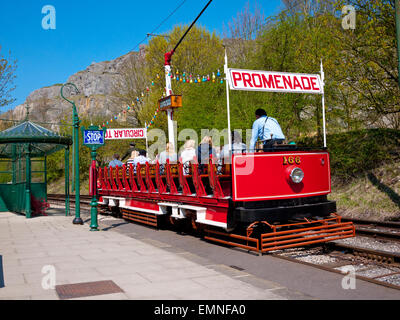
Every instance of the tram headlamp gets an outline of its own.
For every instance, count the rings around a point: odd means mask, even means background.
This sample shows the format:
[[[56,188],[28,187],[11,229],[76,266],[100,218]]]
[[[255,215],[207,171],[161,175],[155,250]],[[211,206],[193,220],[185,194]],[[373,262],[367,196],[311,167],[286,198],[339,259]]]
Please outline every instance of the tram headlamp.
[[[304,173],[300,168],[296,167],[291,171],[290,176],[291,180],[295,183],[298,184],[302,182],[304,177]]]

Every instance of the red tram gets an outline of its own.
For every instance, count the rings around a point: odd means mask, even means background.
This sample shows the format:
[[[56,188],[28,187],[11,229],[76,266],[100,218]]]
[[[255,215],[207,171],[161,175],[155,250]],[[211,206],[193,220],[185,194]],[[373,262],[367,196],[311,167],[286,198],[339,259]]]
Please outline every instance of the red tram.
[[[327,195],[331,192],[331,184],[329,154],[324,150],[303,151],[292,145],[278,145],[269,152],[238,154],[233,155],[231,164],[219,164],[213,159],[200,170],[196,160],[192,161],[187,169],[182,163],[174,164],[167,163],[162,171],[159,164],[137,165],[136,172],[132,166],[119,168],[98,168],[99,204],[103,211],[120,212],[125,219],[157,227],[164,221],[177,225],[185,222],[190,223],[194,229],[203,232],[206,239],[255,251],[265,252],[355,236],[355,229],[351,222],[341,222],[341,217],[336,214],[336,203],[327,199]]]
[[[190,223],[193,228],[203,233],[206,239],[264,253],[265,252],[355,236],[355,228],[351,222],[343,223],[336,213],[336,203],[327,199],[331,186],[329,154],[326,150],[325,112],[324,101],[324,74],[321,60],[321,75],[293,74],[289,73],[232,69],[228,68],[228,60],[225,52],[225,64],[228,124],[228,131],[230,133],[229,90],[239,90],[322,94],[324,141],[324,148],[320,150],[300,150],[294,145],[276,145],[268,152],[240,154],[232,155],[231,164],[218,164],[216,160],[211,158],[208,164],[202,165],[200,170],[196,160],[190,162],[188,173],[183,163],[173,164],[167,163],[162,171],[159,164],[125,168],[100,168],[98,174],[100,205],[105,210],[120,211],[125,219],[156,226],[165,221],[175,224]],[[159,107],[167,112],[168,122],[169,142],[174,142],[174,132],[172,119],[173,109],[181,107],[181,99],[173,94],[171,86],[171,60],[176,48],[165,55],[166,98],[161,100]],[[282,83],[290,86],[283,88]]]

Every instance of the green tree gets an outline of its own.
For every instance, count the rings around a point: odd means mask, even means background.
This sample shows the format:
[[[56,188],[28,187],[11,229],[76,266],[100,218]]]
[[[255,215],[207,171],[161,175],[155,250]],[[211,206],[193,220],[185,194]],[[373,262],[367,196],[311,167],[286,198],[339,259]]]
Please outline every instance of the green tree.
[[[335,77],[337,82],[341,85],[341,90],[346,98],[349,108],[357,110],[356,115],[368,127],[374,126],[400,128],[400,92],[398,84],[398,78],[396,45],[395,12],[394,0],[356,0],[344,1],[336,1],[336,7],[339,11],[345,4],[354,6],[356,11],[356,30],[344,30],[340,28],[332,29],[333,36],[339,40],[341,57]]]
[[[203,27],[194,26],[190,32],[178,48],[172,59],[172,73],[181,77],[184,71],[187,79],[198,77],[200,75],[211,75],[223,67],[224,52],[222,41],[215,33],[211,33]],[[168,33],[169,38],[157,37],[151,39],[146,50],[146,72],[149,83],[154,82],[147,99],[138,114],[138,119],[140,124],[151,121],[160,99],[165,91],[164,54],[172,50],[187,30],[188,26],[176,26],[172,31]],[[184,107],[175,114],[180,128],[195,128],[197,121],[208,113],[210,115],[210,110],[204,108],[200,114],[195,112],[191,103],[192,94],[206,84],[194,84],[183,83],[172,80],[173,93],[183,95],[183,101]],[[153,126],[167,131],[166,115],[160,112]],[[209,95],[208,89],[205,89],[204,94],[198,102],[203,105],[213,103]],[[219,114],[214,110],[211,115]]]

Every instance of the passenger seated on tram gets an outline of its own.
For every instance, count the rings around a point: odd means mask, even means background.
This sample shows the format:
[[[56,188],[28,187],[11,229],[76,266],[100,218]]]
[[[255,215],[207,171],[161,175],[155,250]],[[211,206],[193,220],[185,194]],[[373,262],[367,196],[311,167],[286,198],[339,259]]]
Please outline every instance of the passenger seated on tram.
[[[122,167],[123,165],[123,163],[118,159],[120,159],[120,155],[118,154],[114,154],[113,159],[111,162],[110,160],[109,167],[113,167],[114,168],[118,166],[118,167]]]
[[[241,134],[237,131],[234,131],[233,134],[232,148],[232,152],[231,153],[229,144],[225,145],[222,149],[219,159],[219,163],[231,164],[231,157],[232,153],[235,154],[247,153],[247,145],[242,142],[242,138]]]
[[[255,113],[256,119],[253,124],[252,131],[252,136],[250,144],[250,152],[254,152],[257,140],[260,139],[263,143],[263,150],[266,151],[271,148],[272,148],[274,144],[282,144],[285,139],[286,139],[279,124],[277,120],[271,117],[268,117],[266,111],[263,109],[257,109]]]
[[[176,164],[177,162],[177,155],[174,151],[174,147],[173,143],[170,142],[166,144],[166,150],[157,155],[157,156],[156,160],[159,162],[160,166],[160,174],[163,175],[165,171],[165,165],[167,162],[168,159],[169,161],[169,163],[172,164]]]
[[[133,141],[131,144],[130,142],[130,146],[129,148],[122,158],[120,159],[123,161],[130,155],[132,155],[132,152],[135,151],[137,152],[136,145]]]
[[[189,173],[190,162],[193,161],[196,155],[195,142],[195,140],[187,140],[184,145],[184,148],[180,156],[181,162],[183,165],[183,169],[184,175],[188,175]]]
[[[139,150],[139,155],[136,157],[135,157],[133,161],[135,175],[136,173],[136,168],[138,163],[140,163],[140,165],[144,165],[148,162],[150,162],[150,159],[146,157],[146,153],[147,154],[146,150]]]
[[[217,159],[215,150],[212,145],[212,137],[208,136],[205,136],[199,145],[197,151],[197,157],[199,165],[199,174],[203,173],[204,169],[204,165],[209,164],[209,159],[212,154],[213,159]]]
[[[126,165],[128,171],[129,173],[129,169],[131,163],[133,167],[134,165],[134,159],[139,156],[139,152],[137,151],[132,151],[131,154],[130,158],[127,160]]]
[[[177,163],[177,155],[174,151],[174,147],[173,143],[170,142],[166,144],[166,150],[162,152],[157,156],[157,160],[158,160],[160,164],[166,164],[168,158],[170,163]]]

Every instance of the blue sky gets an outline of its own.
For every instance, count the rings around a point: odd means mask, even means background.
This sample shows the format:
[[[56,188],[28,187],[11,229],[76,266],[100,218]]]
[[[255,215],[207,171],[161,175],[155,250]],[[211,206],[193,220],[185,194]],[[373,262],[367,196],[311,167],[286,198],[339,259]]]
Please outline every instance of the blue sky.
[[[8,56],[8,51],[12,51],[10,55],[18,60],[17,78],[15,82],[17,89],[13,92],[16,102],[0,111],[3,112],[24,102],[29,93],[42,87],[65,82],[69,76],[88,67],[91,63],[114,59],[130,51],[153,30],[176,8],[181,4],[183,0],[160,1],[107,0],[48,0],[44,1],[36,0],[7,0],[2,2],[2,9],[0,13],[0,43],[2,55]],[[199,24],[221,35],[223,31],[223,26],[233,19],[245,6],[248,1],[232,0],[214,0],[199,20]],[[188,24],[192,22],[208,1],[204,0],[187,0],[172,17],[170,17],[155,33],[161,33],[169,31],[177,24]],[[42,25],[42,20],[44,16],[41,9],[46,5],[52,5],[56,10],[56,30],[43,30]],[[277,13],[281,7],[281,0],[258,0],[257,4],[263,9],[265,16]],[[255,1],[249,0],[252,9]]]

